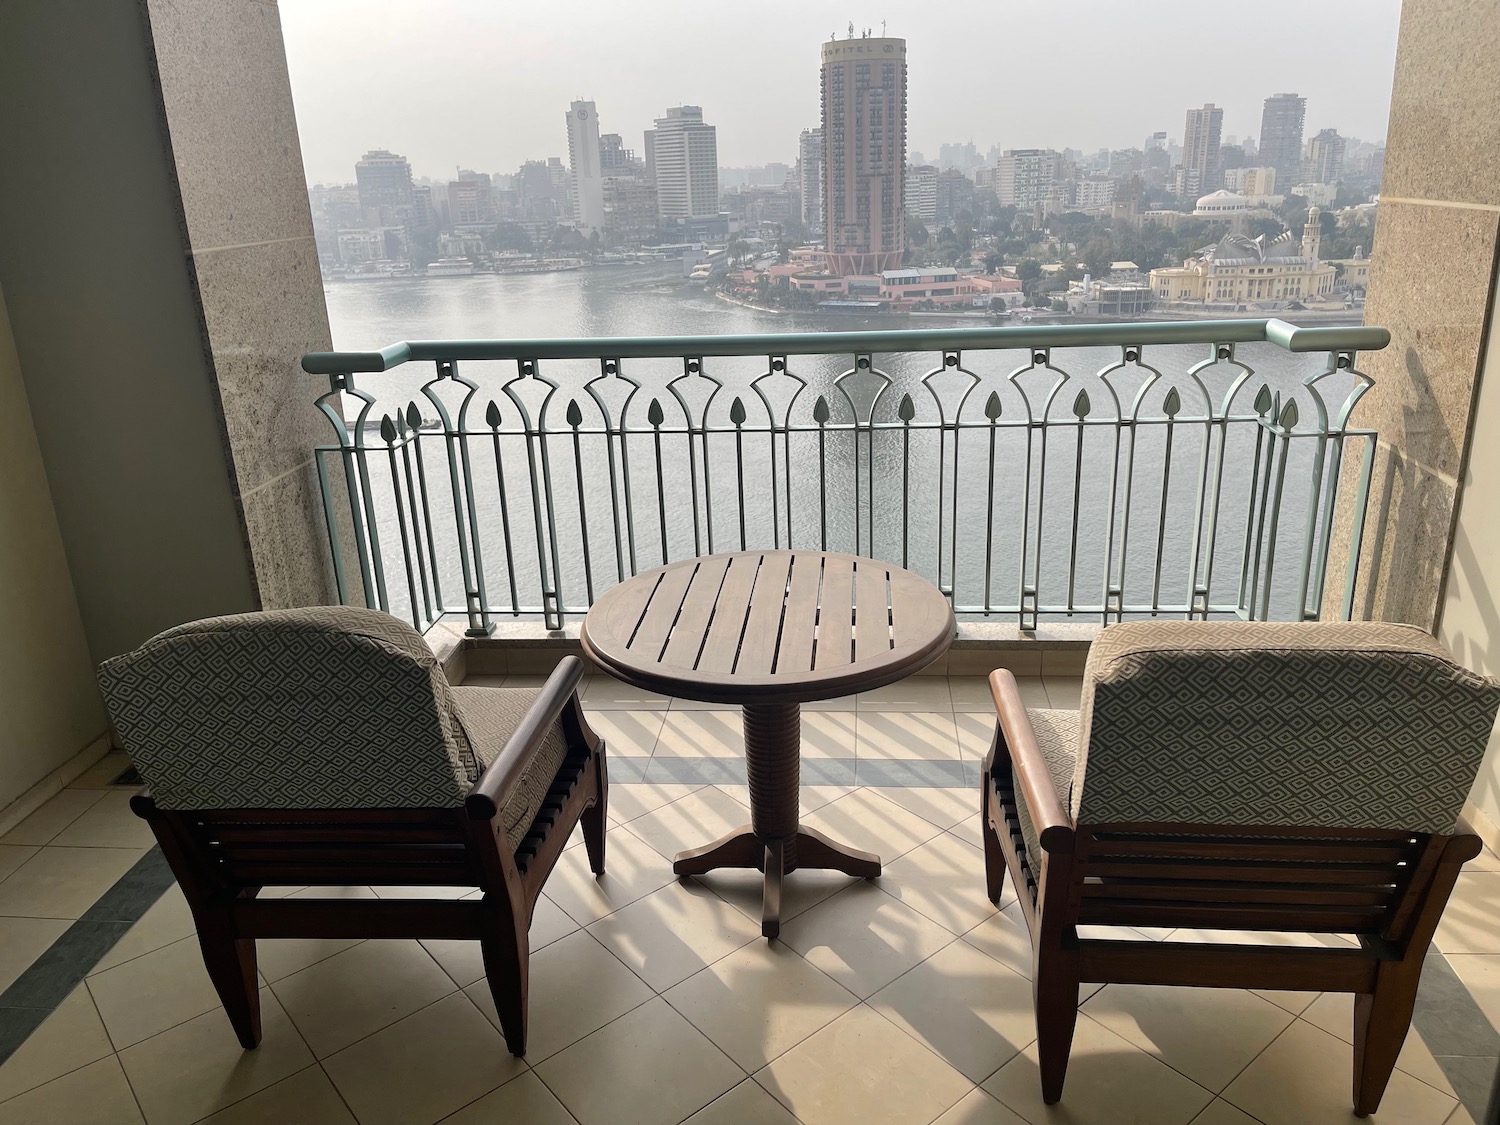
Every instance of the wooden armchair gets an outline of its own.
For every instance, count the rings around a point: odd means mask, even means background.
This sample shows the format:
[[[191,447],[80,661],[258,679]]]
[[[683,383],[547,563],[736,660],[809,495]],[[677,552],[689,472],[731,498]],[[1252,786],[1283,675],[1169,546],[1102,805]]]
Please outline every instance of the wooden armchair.
[[[1456,816],[1475,777],[1500,704],[1500,684],[1460,668],[1429,635],[1412,627],[1382,624],[1139,622],[1112,626],[1094,644],[1086,666],[1081,712],[1025,709],[1011,673],[997,670],[990,679],[1000,722],[983,773],[981,802],[988,894],[997,902],[1009,869],[1031,934],[1041,1089],[1049,1105],[1061,1099],[1082,981],[1348,992],[1355,994],[1353,1103],[1359,1117],[1376,1111],[1409,1028],[1423,958],[1463,863],[1481,851],[1478,837],[1455,831]],[[1153,942],[1079,936],[1080,925],[1344,934],[1358,943],[1331,947],[1168,940]]]
[[[208,619],[167,631],[102,667],[99,681],[121,741],[151,789],[131,802],[136,813],[149,822],[192,910],[206,966],[242,1045],[254,1048],[261,1037],[255,943],[260,937],[477,938],[508,1048],[519,1057],[526,1048],[528,932],[534,904],[576,823],[581,823],[592,871],[604,872],[607,784],[604,745],[584,721],[575,693],[583,665],[565,657],[540,691],[451,687],[421,636],[394,617],[353,607],[325,607]],[[468,886],[484,892],[477,898],[340,899],[308,897],[257,898],[263,886]]]

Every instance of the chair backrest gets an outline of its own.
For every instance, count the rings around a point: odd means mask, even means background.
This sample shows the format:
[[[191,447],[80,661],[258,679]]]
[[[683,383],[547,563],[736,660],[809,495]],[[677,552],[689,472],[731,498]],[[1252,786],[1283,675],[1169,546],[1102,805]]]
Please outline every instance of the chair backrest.
[[[478,773],[474,754],[459,722],[452,692],[431,650],[414,629],[388,614],[352,607],[317,607],[210,618],[170,629],[101,667],[99,682],[121,743],[150,787],[157,806],[164,810],[398,808],[458,806]]]
[[[1500,684],[1460,667],[1430,635],[1415,627],[1381,623],[1135,622],[1111,626],[1093,644],[1085,671],[1078,759],[1070,796],[1071,811],[1077,823],[1166,822],[1449,833],[1473,782],[1500,705]]]

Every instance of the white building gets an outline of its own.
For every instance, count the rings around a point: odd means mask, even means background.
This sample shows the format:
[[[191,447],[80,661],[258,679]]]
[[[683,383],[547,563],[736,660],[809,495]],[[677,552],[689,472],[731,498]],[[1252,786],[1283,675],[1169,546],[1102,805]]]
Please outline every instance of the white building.
[[[801,220],[809,229],[822,230],[824,223],[823,207],[824,185],[824,140],[822,128],[802,130],[799,140],[798,157],[798,175],[801,205]]]
[[[938,171],[936,167],[929,165],[921,165],[910,168],[907,175],[905,208],[908,213],[925,223],[935,222],[937,214],[937,185]]]
[[[1013,205],[1019,208],[1032,208],[1045,202],[1057,178],[1059,155],[1055,150],[1025,149],[1005,151],[997,162],[995,172],[995,189],[999,205]]]
[[[570,196],[573,216],[579,227],[590,232],[602,230],[604,223],[603,181],[600,164],[600,137],[595,103],[591,101],[573,101],[569,107],[567,118],[569,161],[571,173]]]
[[[1075,207],[1081,211],[1108,209],[1114,201],[1117,184],[1116,180],[1106,175],[1090,175],[1077,182],[1075,192]]]
[[[704,123],[701,106],[681,106],[667,109],[665,117],[656,119],[654,129],[644,132],[648,176],[656,186],[658,213],[664,224],[718,216],[719,204],[716,127]]]

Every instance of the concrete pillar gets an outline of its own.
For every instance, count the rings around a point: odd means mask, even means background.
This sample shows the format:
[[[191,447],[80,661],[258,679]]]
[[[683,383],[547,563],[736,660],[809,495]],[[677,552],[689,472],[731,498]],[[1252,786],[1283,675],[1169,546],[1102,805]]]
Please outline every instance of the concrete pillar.
[[[1500,180],[1492,171],[1500,161],[1500,68],[1500,23],[1493,0],[1405,0],[1402,10],[1386,156],[1365,320],[1389,328],[1393,341],[1385,351],[1361,357],[1361,365],[1377,382],[1356,411],[1356,422],[1380,432],[1355,610],[1356,616],[1435,626],[1448,572],[1460,482],[1468,456],[1500,242]],[[1349,547],[1347,518],[1342,541],[1335,541],[1335,574]]]

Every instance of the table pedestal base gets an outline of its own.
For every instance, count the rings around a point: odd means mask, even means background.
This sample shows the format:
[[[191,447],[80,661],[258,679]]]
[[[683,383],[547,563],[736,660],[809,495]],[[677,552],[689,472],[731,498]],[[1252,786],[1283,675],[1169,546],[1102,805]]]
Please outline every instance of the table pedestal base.
[[[745,705],[744,710],[747,774],[751,795],[752,822],[705,846],[678,853],[672,868],[677,875],[696,875],[722,868],[753,868],[764,872],[762,935],[774,939],[779,935],[783,877],[798,868],[831,869],[856,877],[872,878],[881,875],[880,857],[839,844],[818,831],[799,826],[800,745],[800,712],[797,704]]]

